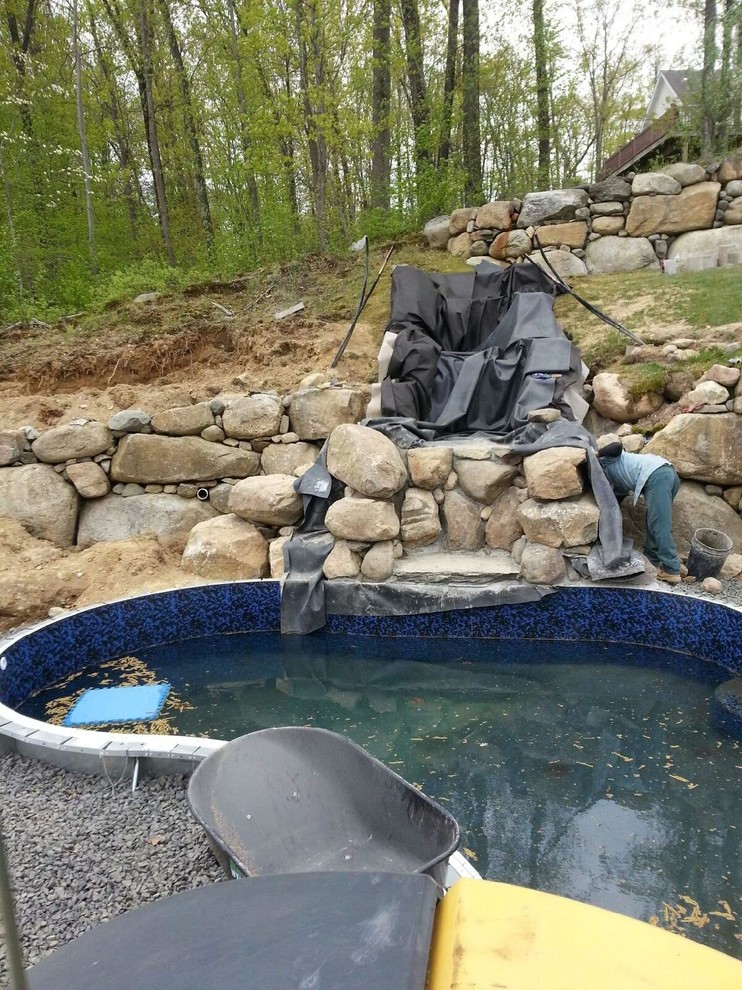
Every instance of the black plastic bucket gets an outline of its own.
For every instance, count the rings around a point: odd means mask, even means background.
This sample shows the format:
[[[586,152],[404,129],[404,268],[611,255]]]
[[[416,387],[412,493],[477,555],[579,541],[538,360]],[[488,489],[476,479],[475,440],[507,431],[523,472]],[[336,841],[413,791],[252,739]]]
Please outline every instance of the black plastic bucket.
[[[699,529],[694,532],[687,562],[688,573],[699,581],[709,577],[718,578],[727,557],[733,548],[733,541],[723,532],[711,529]]]

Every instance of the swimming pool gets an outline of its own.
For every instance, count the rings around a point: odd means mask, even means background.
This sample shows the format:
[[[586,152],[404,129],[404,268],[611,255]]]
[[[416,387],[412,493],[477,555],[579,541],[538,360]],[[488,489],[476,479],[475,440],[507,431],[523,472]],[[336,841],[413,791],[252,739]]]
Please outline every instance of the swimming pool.
[[[169,679],[181,710],[168,712],[169,736],[79,732],[46,726],[36,751],[52,737],[68,736],[59,749],[90,736],[115,740],[114,753],[131,740],[132,753],[165,752],[181,758],[215,744],[198,733],[228,737],[268,724],[320,724],[346,733],[453,811],[463,825],[465,853],[483,874],[564,894],[650,920],[740,956],[740,863],[742,859],[742,757],[738,740],[717,733],[708,720],[714,685],[742,667],[740,612],[697,599],[619,589],[565,589],[536,604],[402,617],[332,616],[326,634],[300,639],[277,637],[278,596],[263,584],[215,585],[115,603],[52,623],[6,647],[0,681],[3,700],[19,705],[30,693],[78,672],[85,661],[103,671],[66,684],[68,697],[85,684],[115,679],[122,669],[117,657],[134,657],[148,677]],[[43,715],[48,698],[38,696],[25,711]],[[33,733],[18,746],[33,746]]]

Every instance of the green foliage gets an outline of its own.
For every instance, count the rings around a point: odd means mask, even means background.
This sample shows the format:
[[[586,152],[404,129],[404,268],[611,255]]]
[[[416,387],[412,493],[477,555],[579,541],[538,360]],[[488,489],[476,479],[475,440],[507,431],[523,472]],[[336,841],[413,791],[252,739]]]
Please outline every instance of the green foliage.
[[[635,401],[647,394],[662,394],[667,383],[668,369],[654,362],[633,366],[628,376],[629,382],[628,389],[630,397]]]

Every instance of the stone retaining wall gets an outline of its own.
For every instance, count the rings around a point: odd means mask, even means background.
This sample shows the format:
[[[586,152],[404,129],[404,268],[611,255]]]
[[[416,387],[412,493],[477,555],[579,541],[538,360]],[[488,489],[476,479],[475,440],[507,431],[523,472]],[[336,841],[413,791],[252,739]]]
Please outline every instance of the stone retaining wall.
[[[504,267],[530,256],[542,267],[547,267],[535,245],[538,238],[550,263],[561,277],[660,268],[666,258],[679,259],[681,267],[707,267],[742,262],[742,151],[721,162],[704,167],[696,164],[680,163],[668,166],[661,172],[627,174],[576,188],[529,193],[522,200],[496,201],[478,207],[457,209],[449,217],[437,217],[425,226],[429,245],[468,259],[470,264],[491,263]]]
[[[363,389],[327,383],[284,397],[269,393],[227,395],[150,416],[141,410],[122,410],[105,423],[81,419],[40,433],[31,427],[0,432],[0,514],[20,521],[34,536],[66,548],[153,534],[184,547],[182,569],[208,580],[235,580],[283,576],[285,544],[302,518],[303,504],[293,484],[318,457],[326,438],[328,471],[344,486],[343,496],[327,512],[326,525],[336,541],[323,569],[327,579],[436,581],[454,572],[465,582],[516,580],[552,585],[577,578],[569,560],[588,553],[598,534],[599,510],[586,484],[583,449],[553,448],[521,459],[492,441],[471,439],[401,451],[379,432],[359,425],[368,397]],[[648,450],[670,458],[684,480],[675,505],[674,527],[680,551],[686,553],[695,527],[723,528],[742,552],[742,398],[739,368],[717,365],[693,382],[670,410],[666,427],[648,440],[624,386],[614,374],[598,374],[586,394],[593,402],[586,423],[597,433],[614,432],[628,451]],[[640,509],[624,509],[629,533],[642,537]],[[552,409],[533,411],[531,419],[553,421],[560,414]],[[742,572],[742,555],[731,557],[727,576]],[[660,397],[643,414],[656,415]]]

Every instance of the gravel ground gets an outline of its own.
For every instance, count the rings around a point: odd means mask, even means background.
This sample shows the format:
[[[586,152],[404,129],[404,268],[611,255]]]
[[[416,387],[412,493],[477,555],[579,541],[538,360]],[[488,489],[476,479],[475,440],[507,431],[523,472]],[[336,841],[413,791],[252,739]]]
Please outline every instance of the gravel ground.
[[[137,792],[132,795],[130,781],[114,787],[103,778],[70,773],[12,754],[0,756],[0,813],[14,889],[18,924],[27,964],[31,965],[52,949],[71,940],[92,927],[141,904],[224,878],[200,829],[191,816],[186,803],[186,777],[141,778]],[[4,946],[0,939],[0,986],[5,987],[7,978]]]

